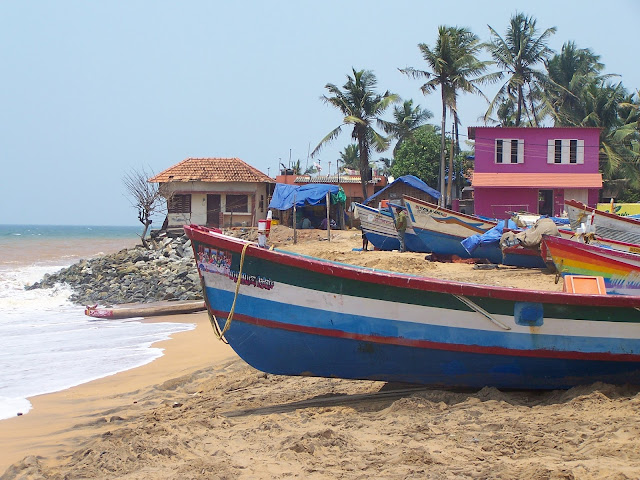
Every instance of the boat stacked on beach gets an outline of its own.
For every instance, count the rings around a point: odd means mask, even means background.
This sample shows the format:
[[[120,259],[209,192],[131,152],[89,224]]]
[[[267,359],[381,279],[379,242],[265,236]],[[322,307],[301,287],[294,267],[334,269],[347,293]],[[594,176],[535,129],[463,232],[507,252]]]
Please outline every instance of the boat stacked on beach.
[[[601,277],[604,281],[606,292],[611,294],[640,295],[640,244],[640,221],[597,210],[576,201],[570,200],[565,202],[571,223],[572,228],[585,233],[587,239],[594,235],[594,241],[583,243],[557,238],[544,238],[543,255],[551,258],[559,274]],[[602,234],[610,238],[601,238]]]
[[[613,240],[634,244],[640,244],[640,221],[636,219],[622,216],[611,213],[598,210],[574,200],[566,200],[565,205],[573,231],[577,229],[583,224],[594,227],[596,232],[599,236]]]
[[[407,211],[408,226],[405,238],[408,250],[418,252],[432,253],[442,256],[455,256],[466,259],[474,258],[496,264],[534,268],[544,268],[546,264],[537,245],[533,248],[525,248],[519,242],[512,245],[500,245],[500,240],[504,231],[518,228],[513,222],[506,223],[464,214],[409,196],[403,196],[403,204]],[[379,209],[355,203],[355,212],[361,223],[361,228],[371,243],[379,250],[395,250],[399,248],[394,218],[394,204]]]
[[[318,376],[417,383],[439,386],[477,388],[488,385],[500,388],[550,389],[596,382],[640,385],[640,297],[635,295],[597,295],[517,289],[448,281],[347,265],[259,247],[255,244],[223,235],[203,227],[191,225],[184,228],[192,243],[204,289],[205,300],[213,325],[243,359],[256,368],[273,374]]]
[[[403,203],[408,215],[407,246],[410,251],[435,253],[441,256],[457,256],[461,258],[471,258],[497,264],[530,268],[554,268],[562,275],[598,275],[604,278],[608,293],[626,294],[637,289],[638,278],[635,254],[640,254],[640,221],[598,211],[573,200],[565,201],[572,229],[548,227],[554,223],[549,219],[543,219],[521,231],[516,225],[464,214],[409,196],[404,195]],[[377,209],[356,203],[355,207],[363,230],[373,245],[379,250],[395,250],[400,247],[394,225],[394,211],[392,207]],[[564,241],[544,242],[551,236],[558,237]],[[542,222],[546,222],[545,226],[538,226]],[[614,252],[604,256],[610,250]]]

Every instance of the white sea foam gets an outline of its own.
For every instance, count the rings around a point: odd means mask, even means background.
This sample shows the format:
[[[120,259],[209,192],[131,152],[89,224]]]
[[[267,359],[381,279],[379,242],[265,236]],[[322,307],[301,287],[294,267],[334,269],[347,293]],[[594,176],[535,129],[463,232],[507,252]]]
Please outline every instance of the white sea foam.
[[[52,273],[72,262],[59,255],[57,264],[48,257],[47,263],[24,265],[11,264],[9,258],[0,265],[0,419],[26,413],[32,408],[27,399],[36,395],[58,391],[93,380],[149,363],[163,354],[162,350],[151,346],[156,342],[168,339],[172,333],[192,329],[196,325],[177,323],[144,323],[139,321],[119,320],[98,321],[84,315],[84,308],[69,302],[70,288],[63,286],[47,289],[24,290],[24,285],[39,281],[45,273]]]
[[[31,403],[27,399],[23,398],[8,398],[0,396],[0,419],[5,419],[13,417],[18,415],[22,415],[28,413],[31,409]]]

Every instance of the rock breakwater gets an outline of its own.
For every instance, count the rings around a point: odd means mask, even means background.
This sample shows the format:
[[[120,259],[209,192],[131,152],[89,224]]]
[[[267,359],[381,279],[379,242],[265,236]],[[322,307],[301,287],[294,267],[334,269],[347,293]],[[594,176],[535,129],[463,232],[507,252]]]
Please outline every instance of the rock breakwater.
[[[202,298],[201,285],[190,241],[185,235],[177,238],[166,238],[152,242],[153,248],[149,249],[139,246],[89,260],[82,260],[71,266],[52,274],[45,275],[41,281],[26,287],[27,289],[50,288],[60,283],[67,283],[73,290],[70,300],[81,305],[98,304],[107,306],[128,303],[143,303],[164,300],[196,300]]]

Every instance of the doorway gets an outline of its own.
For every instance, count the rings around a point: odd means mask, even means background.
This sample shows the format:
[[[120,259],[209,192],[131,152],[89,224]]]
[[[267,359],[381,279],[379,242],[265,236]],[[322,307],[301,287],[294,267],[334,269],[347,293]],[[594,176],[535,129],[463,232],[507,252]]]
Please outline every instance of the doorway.
[[[539,190],[538,195],[538,214],[542,215],[553,216],[553,190]]]
[[[207,216],[206,225],[210,227],[220,228],[220,215],[221,199],[221,195],[217,194],[207,194]]]

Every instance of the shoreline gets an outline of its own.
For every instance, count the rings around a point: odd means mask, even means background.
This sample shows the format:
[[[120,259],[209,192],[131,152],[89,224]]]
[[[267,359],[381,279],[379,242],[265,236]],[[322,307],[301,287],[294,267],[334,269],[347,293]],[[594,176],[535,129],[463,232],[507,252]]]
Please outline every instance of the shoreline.
[[[161,401],[155,391],[165,382],[178,377],[191,374],[202,369],[211,368],[217,363],[226,362],[236,357],[232,349],[218,340],[213,334],[206,312],[145,318],[143,322],[172,322],[195,323],[196,327],[189,331],[172,334],[170,339],[154,343],[153,347],[164,349],[162,356],[144,365],[56,392],[28,398],[33,407],[27,414],[0,420],[0,476],[12,465],[28,456],[45,457],[49,461],[80,448],[85,438],[103,433],[114,426],[109,424],[116,419],[119,411],[126,408],[143,412],[155,402]]]

